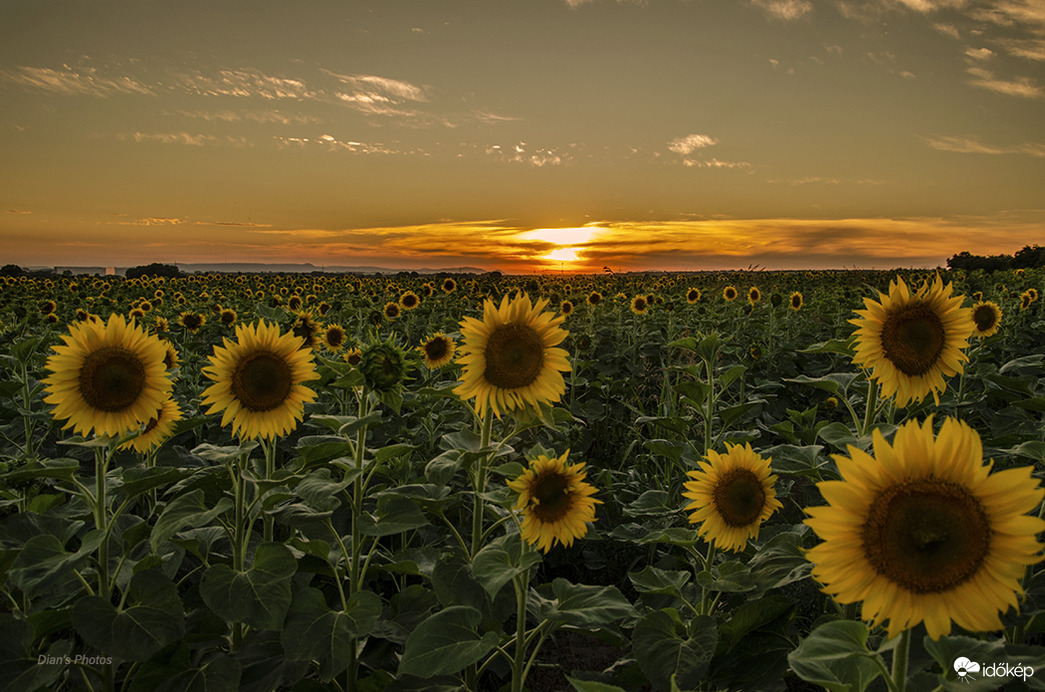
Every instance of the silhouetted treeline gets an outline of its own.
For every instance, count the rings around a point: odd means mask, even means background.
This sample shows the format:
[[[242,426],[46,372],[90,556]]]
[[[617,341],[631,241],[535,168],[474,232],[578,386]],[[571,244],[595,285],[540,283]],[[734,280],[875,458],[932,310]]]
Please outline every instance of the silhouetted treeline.
[[[126,270],[126,278],[137,278],[146,275],[150,277],[160,277],[175,278],[185,276],[177,266],[158,263],[153,263],[148,265],[133,267]]]
[[[1024,247],[1013,255],[1000,255],[984,256],[974,255],[966,251],[956,254],[947,260],[948,268],[953,269],[994,271],[1021,268],[1034,268],[1045,267],[1045,246],[1038,245],[1028,246]]]

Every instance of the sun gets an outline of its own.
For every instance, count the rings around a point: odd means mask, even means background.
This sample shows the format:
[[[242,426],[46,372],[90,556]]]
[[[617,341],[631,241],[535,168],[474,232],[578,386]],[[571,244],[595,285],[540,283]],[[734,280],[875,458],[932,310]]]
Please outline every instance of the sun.
[[[577,261],[579,258],[576,251],[571,248],[559,248],[561,249],[554,250],[541,258],[542,259],[561,262],[570,262]]]
[[[555,228],[536,229],[518,234],[517,238],[524,241],[540,241],[544,243],[551,243],[557,246],[546,254],[537,257],[540,261],[562,263],[575,263],[582,260],[582,255],[588,244],[607,229],[595,226],[587,227]]]

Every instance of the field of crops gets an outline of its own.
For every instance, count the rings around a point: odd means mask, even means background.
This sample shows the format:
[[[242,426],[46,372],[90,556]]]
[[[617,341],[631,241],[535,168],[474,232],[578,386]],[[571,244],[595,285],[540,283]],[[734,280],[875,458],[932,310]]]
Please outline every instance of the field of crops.
[[[173,279],[76,276],[0,280],[0,690],[255,690],[477,690],[545,691],[1045,689],[1045,569],[1040,565],[1045,438],[1045,269],[998,272],[740,272],[684,275],[462,276],[207,275]]]

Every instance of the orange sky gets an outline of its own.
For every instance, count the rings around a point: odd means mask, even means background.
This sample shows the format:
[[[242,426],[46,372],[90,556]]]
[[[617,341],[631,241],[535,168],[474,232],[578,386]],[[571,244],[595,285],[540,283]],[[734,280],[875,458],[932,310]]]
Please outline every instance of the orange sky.
[[[1010,254],[1045,237],[1045,16],[1037,0],[750,0],[694,3],[681,0],[504,0],[487,3],[433,3],[427,0],[229,4],[186,0],[175,14],[163,5],[98,1],[90,3],[4,2],[0,15],[0,264],[128,266],[153,262],[282,262],[420,269],[468,266],[506,271],[679,269],[939,266],[955,253]],[[554,235],[541,229],[584,229]]]

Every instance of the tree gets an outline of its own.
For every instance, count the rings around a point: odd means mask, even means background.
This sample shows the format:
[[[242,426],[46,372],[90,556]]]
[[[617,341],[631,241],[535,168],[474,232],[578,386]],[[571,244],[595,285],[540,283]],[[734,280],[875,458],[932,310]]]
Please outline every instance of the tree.
[[[138,278],[144,275],[152,277],[161,276],[169,278],[176,278],[186,276],[177,266],[158,263],[153,263],[148,265],[129,268],[126,273],[126,278]]]

